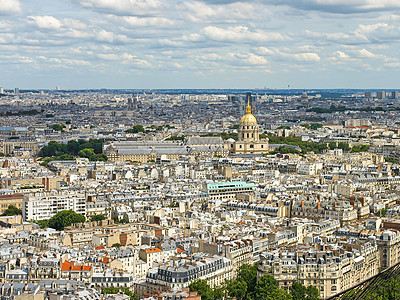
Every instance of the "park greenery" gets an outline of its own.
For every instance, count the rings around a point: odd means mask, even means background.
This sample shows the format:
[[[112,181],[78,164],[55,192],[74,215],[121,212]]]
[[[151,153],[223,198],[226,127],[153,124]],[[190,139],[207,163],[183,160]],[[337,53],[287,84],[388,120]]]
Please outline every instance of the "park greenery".
[[[309,129],[316,130],[323,127],[323,125],[319,123],[314,123],[310,124],[304,123],[306,124],[301,124],[302,127]]]
[[[318,153],[322,153],[323,151],[328,149],[328,147],[326,143],[319,143],[302,141],[300,137],[290,137],[276,136],[268,135],[270,145],[271,144],[283,144],[295,146],[301,148],[301,152],[299,152],[303,154],[313,151],[311,152]],[[286,147],[281,149],[283,151],[290,151],[287,153],[293,153],[293,150],[297,150],[292,148],[288,149],[286,149],[290,147]],[[276,149],[277,150],[280,148]],[[285,153],[280,153],[283,154]]]
[[[103,288],[101,292],[103,294],[122,294],[126,295],[130,297],[130,300],[137,300],[138,298],[136,293],[131,291],[130,289],[126,287],[126,288],[108,287],[104,288]]]
[[[392,164],[396,164],[399,162],[397,160],[389,157],[385,157],[385,162],[394,163]]]
[[[232,139],[237,140],[238,138],[238,133],[228,133],[225,132],[221,133],[208,133],[200,136],[207,137],[218,137],[218,136],[222,138],[223,140],[227,140],[231,138]]]
[[[65,125],[61,124],[54,124],[51,128],[55,131],[64,132],[64,130],[66,127]]]
[[[220,300],[232,297],[238,300],[316,300],[320,299],[318,290],[312,286],[307,287],[296,281],[292,286],[289,292],[280,288],[278,283],[274,277],[270,275],[263,275],[257,281],[257,268],[256,266],[244,264],[238,268],[237,277],[233,280],[228,280],[220,287],[211,288],[208,284],[206,280],[194,280],[189,286],[190,291],[197,291],[202,300]]]
[[[309,152],[320,153],[328,149],[332,150],[337,149],[341,149],[346,152],[350,152],[354,153],[365,152],[369,150],[369,145],[356,145],[352,147],[346,142],[339,142],[321,143],[302,141],[300,137],[290,137],[276,136],[268,135],[270,145],[271,144],[283,144],[300,147],[301,151],[295,148],[286,146],[281,146],[269,153],[272,154],[278,154],[276,153],[285,154],[291,153],[298,154],[305,154]],[[318,124],[317,122],[313,124]]]
[[[275,129],[281,130],[279,129],[283,129],[290,130],[291,129],[290,126],[282,125],[278,127]]]
[[[166,140],[175,141],[183,141],[185,138],[185,136],[183,135],[179,136],[172,136],[166,139]]]
[[[30,116],[39,114],[42,113],[34,109],[30,110],[26,110],[16,111],[6,111],[0,112],[0,115],[3,116]]]
[[[45,146],[39,151],[38,156],[43,158],[41,160],[41,165],[46,166],[50,162],[56,160],[72,160],[76,157],[80,157],[87,158],[91,161],[107,161],[107,156],[102,153],[102,147],[105,140],[99,139],[91,139],[88,141],[81,139],[77,140],[70,140],[65,144],[54,141],[50,141],[47,146]]]
[[[13,205],[9,205],[7,209],[3,212],[2,216],[9,216],[22,215],[22,210]]]
[[[400,109],[400,108],[396,107],[383,107],[379,106],[375,107],[349,107],[338,105],[339,106],[332,105],[328,108],[315,107],[307,109],[306,112],[325,113],[332,113],[336,112],[353,111],[371,112],[382,111],[382,112],[389,111],[399,111]]]
[[[106,219],[106,218],[105,216],[100,214],[101,215],[95,215],[91,217],[91,221],[101,221]]]
[[[146,132],[143,126],[139,124],[137,125],[135,125],[131,128],[125,131],[127,133],[132,133],[132,134],[141,132],[144,133]]]
[[[163,126],[159,125],[161,126],[151,125],[150,127],[146,127],[146,132],[157,131],[161,131],[165,128],[171,129],[176,127],[167,124]]]
[[[86,221],[85,217],[82,215],[77,213],[72,210],[64,210],[59,212],[49,219],[42,220],[36,221],[31,221],[37,224],[42,228],[46,228],[49,227],[58,230],[64,230],[64,228],[70,226],[75,223],[82,223]]]

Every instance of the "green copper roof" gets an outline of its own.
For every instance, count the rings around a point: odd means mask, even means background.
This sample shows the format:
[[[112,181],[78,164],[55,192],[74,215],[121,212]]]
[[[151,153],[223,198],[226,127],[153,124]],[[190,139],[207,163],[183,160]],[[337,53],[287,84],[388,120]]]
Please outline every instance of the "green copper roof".
[[[222,189],[241,188],[255,188],[255,184],[253,183],[248,183],[244,181],[239,181],[235,182],[221,182],[211,183],[207,184],[207,189],[209,190],[218,189]]]

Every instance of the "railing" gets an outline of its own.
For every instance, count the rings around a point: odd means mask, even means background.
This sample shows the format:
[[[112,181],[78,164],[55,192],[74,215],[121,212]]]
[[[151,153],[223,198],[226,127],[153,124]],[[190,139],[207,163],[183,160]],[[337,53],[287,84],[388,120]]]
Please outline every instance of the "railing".
[[[391,300],[400,299],[400,263],[398,263],[393,266],[388,268],[376,275],[354,286],[335,295],[326,299],[329,300],[339,299],[346,300]]]

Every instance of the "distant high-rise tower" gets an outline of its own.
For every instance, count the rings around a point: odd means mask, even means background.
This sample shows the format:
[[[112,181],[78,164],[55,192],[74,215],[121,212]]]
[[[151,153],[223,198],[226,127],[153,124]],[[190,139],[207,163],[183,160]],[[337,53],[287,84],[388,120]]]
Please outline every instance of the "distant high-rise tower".
[[[137,96],[132,99],[133,98],[128,98],[127,102],[127,106],[129,110],[137,110],[138,108],[138,96]]]
[[[15,88],[14,91],[15,96],[19,96],[19,88]]]
[[[243,107],[246,107],[248,103],[250,104],[252,112],[255,113],[257,112],[257,96],[254,96],[250,93],[252,92],[247,92],[244,100]]]
[[[386,97],[386,92],[384,91],[378,91],[377,94],[377,98],[380,99],[385,99]]]
[[[369,91],[365,91],[365,96],[363,97],[368,98],[372,98],[372,93]]]
[[[243,96],[237,95],[228,95],[228,101],[234,106],[235,106],[239,108],[239,112],[241,115],[244,114],[245,110],[245,104],[244,106],[245,101]]]
[[[398,99],[398,91],[392,91],[391,94],[391,99]]]
[[[0,94],[4,94],[4,88],[2,87],[0,87]]]

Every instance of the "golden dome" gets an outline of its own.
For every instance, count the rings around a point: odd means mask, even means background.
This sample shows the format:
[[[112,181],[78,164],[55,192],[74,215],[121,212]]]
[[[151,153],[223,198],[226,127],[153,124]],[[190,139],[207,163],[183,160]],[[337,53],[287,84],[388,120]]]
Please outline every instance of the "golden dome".
[[[249,103],[248,103],[246,107],[246,113],[241,119],[240,124],[253,125],[257,125],[257,121],[253,114],[252,116],[251,109],[251,107]]]

